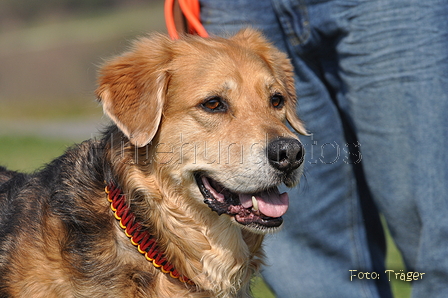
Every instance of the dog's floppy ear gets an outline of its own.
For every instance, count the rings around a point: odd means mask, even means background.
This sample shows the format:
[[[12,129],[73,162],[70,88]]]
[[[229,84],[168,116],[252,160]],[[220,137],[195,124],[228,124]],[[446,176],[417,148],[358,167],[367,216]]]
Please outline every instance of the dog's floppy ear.
[[[308,135],[302,121],[298,117],[296,112],[297,98],[295,88],[293,67],[286,54],[280,51],[270,44],[262,35],[259,31],[249,28],[240,31],[234,36],[231,38],[235,41],[251,49],[263,59],[264,59],[275,75],[281,85],[282,83],[288,94],[288,99],[286,103],[286,117],[289,124],[299,133],[303,135]]]
[[[171,39],[160,35],[155,35],[146,38],[142,38],[136,41],[130,51],[109,61],[100,69],[98,81],[99,85],[96,91],[98,99],[102,104],[104,111],[135,146],[141,147],[147,145],[152,139],[156,133],[161,120],[168,82],[168,64],[171,58],[170,49]]]

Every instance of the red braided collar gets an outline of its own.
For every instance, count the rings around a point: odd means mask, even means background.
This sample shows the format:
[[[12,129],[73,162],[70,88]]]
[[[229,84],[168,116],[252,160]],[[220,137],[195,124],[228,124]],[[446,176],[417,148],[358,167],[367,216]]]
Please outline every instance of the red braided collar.
[[[144,230],[142,225],[136,221],[135,215],[132,212],[126,202],[126,198],[124,194],[121,194],[121,190],[112,183],[105,187],[105,191],[108,195],[107,199],[111,204],[111,208],[114,213],[116,219],[119,220],[120,225],[124,230],[125,234],[129,237],[132,244],[136,246],[139,252],[144,255],[147,260],[151,262],[155,267],[159,268],[164,273],[168,273],[173,278],[179,279],[181,282],[193,284],[191,280],[178,272],[174,267],[165,257],[163,253],[159,250],[156,239],[146,230]]]

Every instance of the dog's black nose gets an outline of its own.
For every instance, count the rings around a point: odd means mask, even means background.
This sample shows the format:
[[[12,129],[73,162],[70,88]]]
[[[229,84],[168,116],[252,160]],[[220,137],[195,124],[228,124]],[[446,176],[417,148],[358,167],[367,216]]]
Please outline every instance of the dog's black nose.
[[[268,144],[267,152],[267,156],[270,164],[275,168],[284,172],[290,172],[298,168],[302,164],[304,155],[304,150],[302,144],[298,140],[290,138],[278,138]]]

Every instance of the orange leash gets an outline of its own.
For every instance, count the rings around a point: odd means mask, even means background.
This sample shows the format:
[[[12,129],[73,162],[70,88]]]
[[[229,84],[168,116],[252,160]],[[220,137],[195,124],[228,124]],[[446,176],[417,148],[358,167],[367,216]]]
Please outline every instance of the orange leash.
[[[198,0],[177,0],[182,14],[185,18],[187,25],[188,33],[198,35],[202,37],[209,37],[208,33],[203,26],[200,21],[200,6]],[[175,0],[165,0],[164,12],[166,24],[169,36],[173,39],[178,39],[179,35],[178,30],[176,26],[176,21],[174,11]]]

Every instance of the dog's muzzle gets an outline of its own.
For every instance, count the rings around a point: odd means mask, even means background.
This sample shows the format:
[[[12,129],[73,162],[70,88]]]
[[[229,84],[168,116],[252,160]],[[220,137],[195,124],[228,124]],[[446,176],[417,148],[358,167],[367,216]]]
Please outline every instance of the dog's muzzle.
[[[204,201],[211,209],[219,214],[226,214],[233,217],[236,222],[256,232],[265,233],[280,226],[283,221],[282,217],[287,211],[289,204],[289,198],[287,193],[280,193],[277,188],[279,184],[284,183],[288,186],[293,179],[291,177],[296,176],[294,171],[298,169],[303,162],[304,156],[304,150],[302,145],[298,140],[290,138],[278,138],[268,144],[266,150],[266,154],[269,164],[274,170],[276,176],[280,178],[271,181],[278,181],[267,187],[265,185],[255,192],[249,193],[242,193],[225,187],[223,182],[210,177],[207,173],[199,172],[195,174],[196,182],[204,198]],[[273,177],[267,177],[266,181],[270,180]]]

